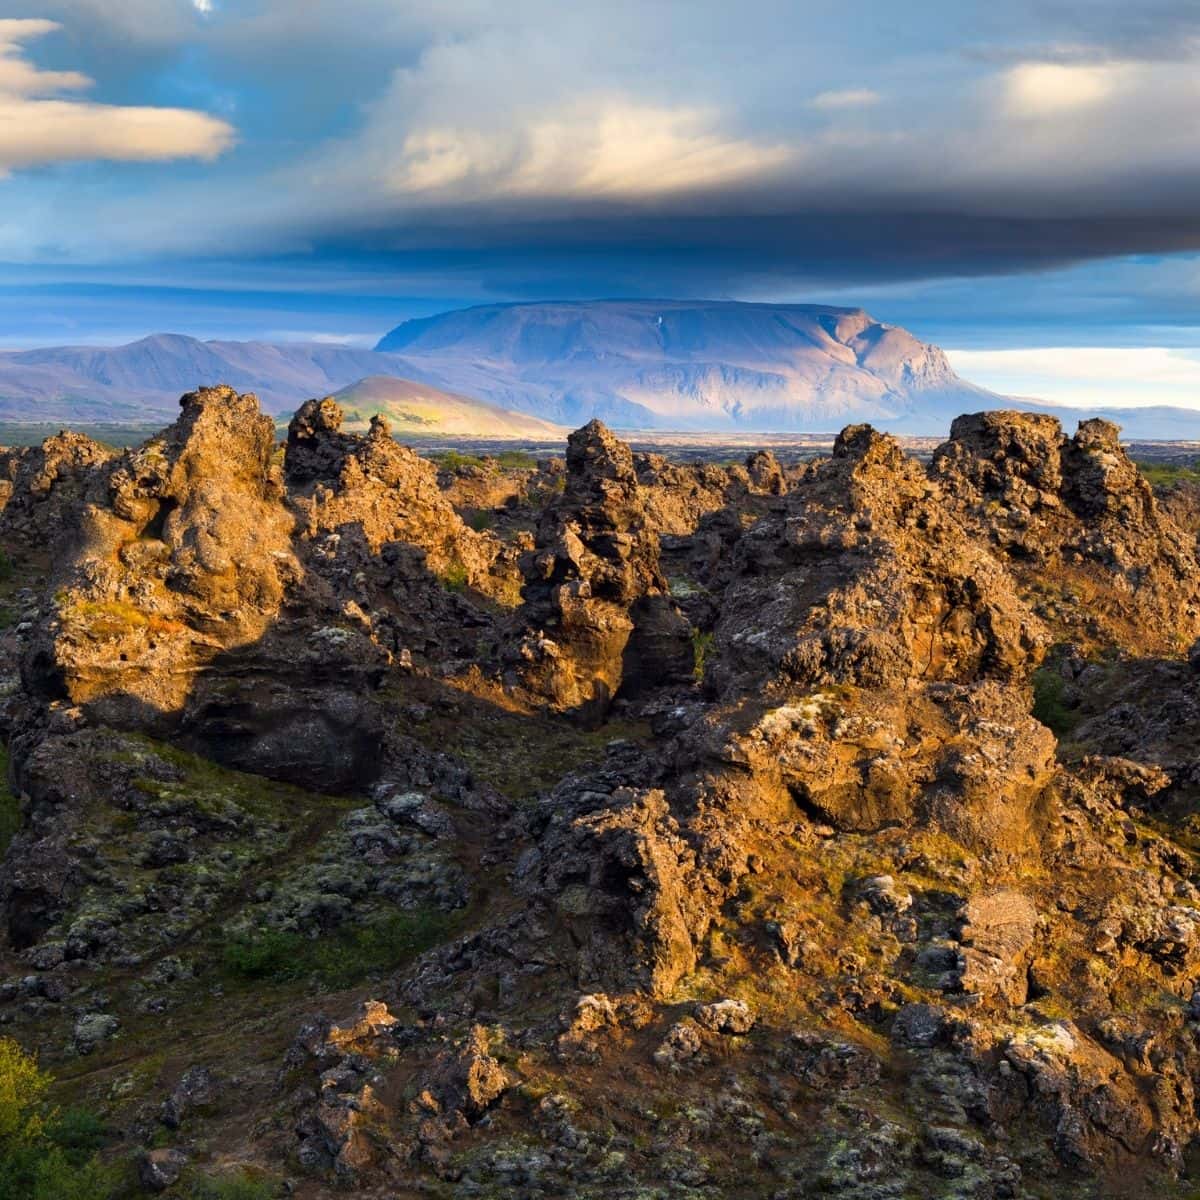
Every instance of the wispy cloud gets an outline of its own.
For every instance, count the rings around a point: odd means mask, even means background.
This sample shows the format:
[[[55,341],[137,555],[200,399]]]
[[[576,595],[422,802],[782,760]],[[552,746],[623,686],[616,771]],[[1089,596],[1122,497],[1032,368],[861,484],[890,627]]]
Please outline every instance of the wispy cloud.
[[[225,122],[201,112],[175,108],[109,105],[60,96],[88,89],[93,81],[77,71],[41,71],[25,57],[25,42],[57,31],[57,22],[37,19],[0,19],[0,172],[51,163],[88,160],[157,161],[187,158],[213,159],[233,144],[234,130]]]
[[[723,134],[717,114],[704,109],[655,107],[624,100],[603,99],[576,103],[555,116],[536,119],[500,133],[467,127],[436,127],[408,133],[385,177],[390,189],[399,196],[434,192],[463,199],[491,196],[534,197],[646,197],[720,186],[779,168],[791,158],[790,149]]]
[[[19,145],[0,130],[0,165],[101,156],[216,155],[233,133],[212,116],[236,112],[243,152],[222,157],[197,189],[193,172],[138,174],[90,167],[84,189],[66,171],[26,172],[5,186],[11,209],[0,224],[0,257],[41,261],[212,255],[338,257],[406,270],[413,258],[472,273],[487,288],[580,288],[586,276],[600,292],[702,288],[711,293],[861,287],[862,281],[966,277],[1036,271],[1107,256],[1200,248],[1200,217],[1192,200],[1200,184],[1200,12],[1194,0],[1092,0],[1087,4],[1015,0],[997,25],[983,0],[964,0],[952,21],[935,4],[895,20],[886,0],[864,0],[863,21],[848,21],[836,6],[808,6],[801,22],[788,0],[670,0],[565,6],[560,0],[252,0],[40,0],[35,8],[69,27],[34,58],[21,49],[49,23],[12,25],[0,63],[0,102],[20,107],[7,126],[41,130]],[[90,104],[84,76],[96,77],[95,99],[182,104],[210,113]],[[131,132],[132,113],[162,114],[157,133]],[[1001,41],[989,48],[965,43],[990,27]],[[18,0],[0,0],[0,12],[19,15]]]
[[[855,88],[851,89],[831,90],[818,93],[809,102],[811,107],[822,110],[841,110],[872,107],[880,102],[882,98],[878,92],[867,88]]]

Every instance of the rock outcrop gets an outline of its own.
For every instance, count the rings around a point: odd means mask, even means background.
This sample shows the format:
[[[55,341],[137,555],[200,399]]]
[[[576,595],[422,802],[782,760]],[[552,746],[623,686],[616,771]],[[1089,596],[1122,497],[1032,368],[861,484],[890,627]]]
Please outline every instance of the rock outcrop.
[[[526,687],[563,710],[580,712],[589,720],[602,716],[622,685],[627,655],[636,659],[641,672],[685,678],[692,664],[687,622],[674,609],[659,565],[656,528],[649,522],[631,451],[596,420],[568,438],[566,487],[561,497],[549,506],[539,525],[535,548],[526,555],[523,619],[527,629],[520,646],[520,675]]]
[[[950,440],[935,453],[930,474],[941,483],[947,502],[979,537],[986,540],[1002,555],[1023,591],[1038,597],[1038,609],[1062,639],[1109,646],[1134,640],[1146,650],[1176,651],[1200,634],[1200,586],[1194,537],[1185,534],[1156,502],[1150,487],[1121,447],[1118,427],[1104,420],[1084,421],[1069,440],[1054,417],[1011,412],[989,412],[960,417],[952,425]]]
[[[1050,419],[1003,412],[962,417],[927,466],[867,426],[844,429],[828,457],[788,466],[756,453],[743,466],[683,465],[632,450],[596,421],[570,436],[564,471],[548,463],[509,493],[496,470],[473,482],[494,529],[470,528],[454,509],[456,482],[393,440],[382,420],[355,436],[331,399],[305,403],[280,446],[253,398],[216,388],[185,396],[179,421],[141,447],[116,456],[69,434],[3,459],[14,622],[0,637],[14,832],[0,864],[0,1023],[52,1068],[73,1070],[152,1190],[241,1163],[302,1181],[305,1194],[843,1197],[1189,1196],[1200,1076],[1200,876],[1194,860],[1200,730],[1194,546],[1145,485],[1108,424],[1087,421],[1071,439]],[[51,557],[37,547],[58,522],[66,535]]]
[[[56,575],[53,611],[28,662],[29,684],[49,696],[92,707],[99,718],[123,723],[152,722],[152,713],[175,714],[183,708],[196,675],[220,654],[260,639],[279,611],[286,587],[299,576],[299,566],[291,550],[292,521],[283,506],[283,476],[275,459],[273,427],[252,397],[241,397],[226,387],[185,395],[179,420],[152,441],[115,459],[90,482],[74,543]]]
[[[113,457],[114,451],[84,436],[66,430],[45,440],[41,445],[0,452],[0,536],[7,544],[47,551],[52,549],[64,534],[69,536],[79,522],[81,505],[91,474]]]

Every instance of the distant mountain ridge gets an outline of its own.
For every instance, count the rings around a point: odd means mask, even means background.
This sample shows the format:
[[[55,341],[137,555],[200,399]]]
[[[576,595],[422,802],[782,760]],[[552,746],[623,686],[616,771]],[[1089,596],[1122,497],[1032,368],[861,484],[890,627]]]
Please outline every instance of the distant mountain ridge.
[[[175,412],[180,394],[218,381],[256,394],[269,413],[290,414],[307,398],[337,393],[369,381],[377,393],[384,377],[448,394],[442,432],[464,432],[463,423],[477,418],[492,430],[517,414],[574,427],[597,415],[617,428],[685,431],[835,432],[848,423],[867,422],[896,433],[938,436],[963,412],[1003,408],[1045,411],[1059,417],[1069,429],[1084,416],[1103,415],[1121,424],[1130,439],[1200,439],[1200,412],[1179,407],[1070,409],[999,395],[959,378],[940,349],[857,308],[816,305],[641,300],[498,304],[462,309],[405,322],[386,335],[374,350],[330,344],[204,341],[179,334],[159,334],[119,347],[68,346],[0,353],[0,420],[72,424],[156,421]],[[471,400],[494,408],[470,409]]]
[[[402,363],[371,350],[327,344],[203,341],[180,334],[158,334],[118,347],[66,346],[0,354],[0,420],[139,420],[176,411],[179,395],[203,385],[227,383],[242,392],[255,392],[268,412],[290,413],[309,397],[328,395],[367,376],[383,374],[407,376]]]

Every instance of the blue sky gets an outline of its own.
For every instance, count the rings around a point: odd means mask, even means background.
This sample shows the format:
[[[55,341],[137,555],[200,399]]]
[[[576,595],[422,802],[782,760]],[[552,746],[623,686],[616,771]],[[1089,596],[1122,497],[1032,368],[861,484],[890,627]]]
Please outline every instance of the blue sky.
[[[473,302],[551,297],[698,296],[859,304],[948,348],[964,375],[990,386],[1059,400],[1200,403],[1200,8],[1193,1],[1013,0],[834,5],[776,0],[609,0],[605,4],[533,0],[44,0],[0,3],[0,346],[125,340],[165,328],[206,337],[323,338],[369,343],[399,320]]]

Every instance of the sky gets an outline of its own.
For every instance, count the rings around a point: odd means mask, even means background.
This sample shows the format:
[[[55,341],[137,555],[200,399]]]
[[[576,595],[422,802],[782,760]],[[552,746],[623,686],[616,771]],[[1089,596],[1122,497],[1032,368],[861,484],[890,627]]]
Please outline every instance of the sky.
[[[1194,0],[861,1],[851,8],[802,0],[505,0],[0,0],[0,347],[127,340],[164,329],[201,336],[369,343],[404,318],[495,300],[609,297],[699,297],[856,304],[947,349],[960,373],[988,387],[1065,402],[1200,404],[1200,8]]]

